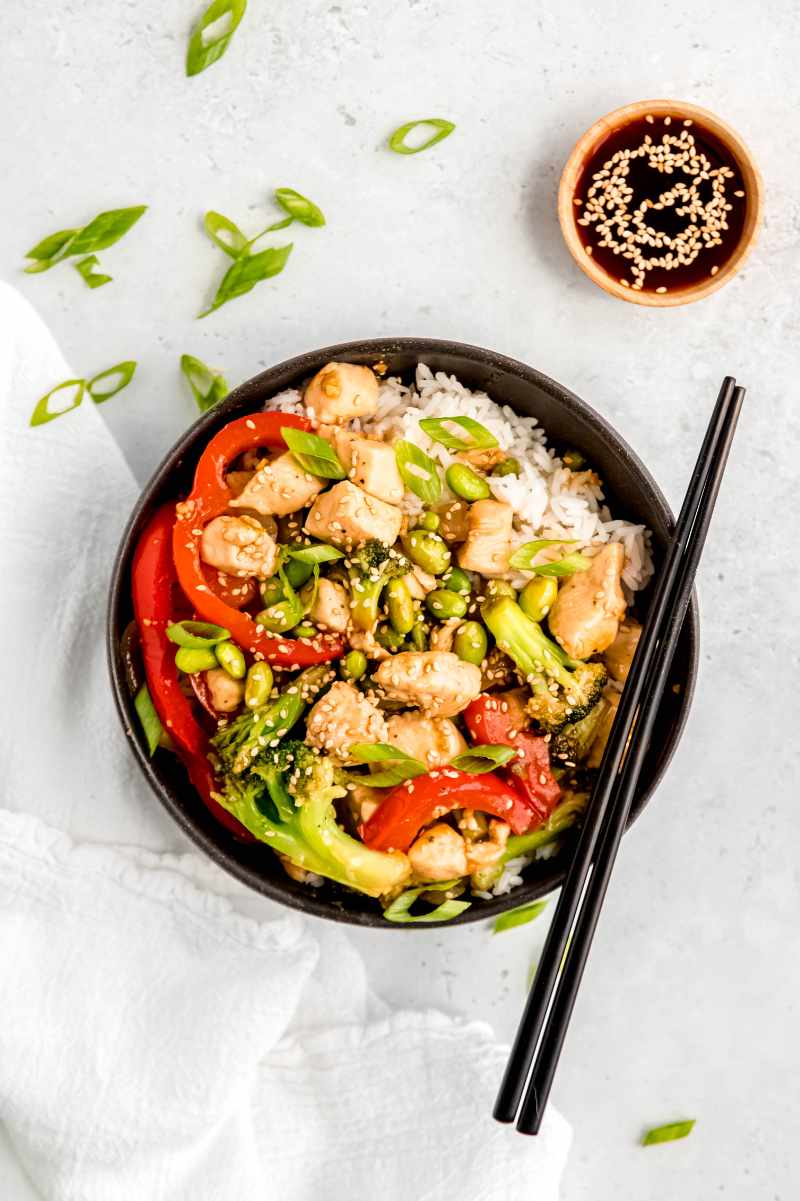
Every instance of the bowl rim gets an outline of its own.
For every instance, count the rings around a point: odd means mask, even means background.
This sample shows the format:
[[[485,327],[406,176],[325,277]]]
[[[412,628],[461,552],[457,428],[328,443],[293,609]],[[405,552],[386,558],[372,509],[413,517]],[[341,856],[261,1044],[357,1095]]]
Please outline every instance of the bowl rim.
[[[740,270],[756,243],[763,215],[763,181],[759,170],[748,147],[733,127],[708,109],[688,102],[666,99],[651,99],[626,104],[598,118],[575,143],[564,166],[560,180],[557,206],[562,235],[575,262],[590,279],[608,294],[627,302],[649,307],[666,308],[688,304],[707,297],[729,282]],[[586,159],[611,132],[648,113],[685,117],[705,124],[724,144],[739,164],[748,190],[745,223],[737,246],[715,276],[664,294],[634,290],[621,284],[585,252],[576,228],[574,199],[576,186]]]
[[[452,354],[513,374],[534,385],[591,424],[615,452],[642,477],[667,529],[674,527],[674,515],[664,495],[644,463],[610,423],[589,404],[545,374],[512,357],[474,345],[426,337],[401,336],[338,343],[283,360],[237,386],[225,399],[200,416],[170,448],[142,489],[122,533],[112,569],[106,617],[106,653],[116,710],[136,761],[155,796],[185,834],[221,868],[258,893],[292,909],[321,918],[381,930],[439,930],[490,919],[534,898],[521,887],[471,907],[454,919],[445,922],[395,923],[384,921],[379,913],[350,911],[318,898],[312,888],[300,894],[285,891],[255,868],[238,862],[228,850],[195,824],[190,815],[174,801],[144,749],[123,670],[116,656],[121,630],[116,621],[120,606],[130,602],[124,590],[134,548],[133,535],[140,521],[189,450],[230,411],[251,400],[264,402],[263,390],[277,391],[271,379],[290,374],[299,380],[328,361],[347,360],[348,355],[374,356],[376,363],[387,354],[407,353],[424,362],[426,354]],[[682,699],[668,742],[647,789],[637,795],[628,825],[632,825],[662,781],[684,733],[697,681],[699,658],[699,618],[697,596],[694,590],[684,621],[689,653]],[[545,895],[562,884],[566,874],[563,865],[536,878],[536,897]]]

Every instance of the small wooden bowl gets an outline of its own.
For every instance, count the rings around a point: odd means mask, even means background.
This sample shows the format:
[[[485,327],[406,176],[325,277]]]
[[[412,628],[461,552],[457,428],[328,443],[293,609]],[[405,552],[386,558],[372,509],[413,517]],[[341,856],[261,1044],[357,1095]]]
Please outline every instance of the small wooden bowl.
[[[729,125],[707,110],[684,102],[664,99],[644,101],[626,105],[600,118],[577,142],[568,159],[561,177],[558,199],[559,220],[566,244],[577,264],[597,285],[611,295],[630,303],[655,307],[670,307],[690,303],[708,296],[730,281],[740,268],[755,243],[763,209],[763,186],[760,174],[746,145]],[[745,186],[746,206],[743,229],[737,244],[714,276],[673,289],[663,294],[634,290],[623,285],[587,254],[578,232],[575,199],[577,186],[586,164],[596,151],[599,144],[622,127],[649,114],[695,120],[717,137],[737,163]]]

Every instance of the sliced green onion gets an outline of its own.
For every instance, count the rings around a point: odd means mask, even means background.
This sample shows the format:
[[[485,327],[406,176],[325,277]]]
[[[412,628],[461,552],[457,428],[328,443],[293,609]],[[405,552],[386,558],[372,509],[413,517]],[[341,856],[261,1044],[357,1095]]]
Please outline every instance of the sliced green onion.
[[[230,267],[221,281],[211,305],[198,316],[204,317],[215,311],[226,303],[251,291],[257,283],[277,275],[283,271],[293,247],[293,242],[281,247],[268,248],[256,254],[241,254]]]
[[[652,1128],[644,1133],[641,1140],[641,1145],[646,1146],[669,1142],[685,1138],[690,1134],[696,1123],[696,1119],[687,1119]]]
[[[188,382],[199,410],[203,412],[207,411],[225,397],[229,393],[229,388],[225,379],[221,372],[209,367],[196,357],[185,354],[181,356],[180,364],[181,369]]]
[[[286,548],[287,557],[300,562],[310,564],[319,564],[343,558],[343,552],[332,546],[322,543],[318,544]]]
[[[233,259],[237,259],[248,246],[248,240],[242,231],[233,221],[221,214],[213,210],[206,213],[204,219],[204,227],[208,235],[215,244]]]
[[[496,933],[529,923],[539,916],[549,904],[547,900],[535,902],[507,911],[499,916],[494,923],[493,932]]]
[[[63,382],[52,389],[38,401],[31,415],[29,423],[30,427],[42,425],[63,415],[79,406],[83,399],[86,385],[86,381],[82,379],[71,379]],[[67,389],[75,389],[74,394],[70,403],[54,410],[50,406],[50,400],[58,393]]]
[[[213,0],[193,29],[188,46],[186,64],[186,75],[190,77],[199,74],[221,58],[227,49],[232,36],[245,14],[247,0]]]
[[[450,135],[456,127],[454,123],[442,118],[429,118],[410,121],[397,128],[390,136],[388,140],[389,148],[396,153],[406,155],[416,154],[430,148]],[[433,132],[429,138],[418,145],[412,147],[405,142],[409,133],[425,126],[431,127]]]
[[[384,743],[368,744],[363,743],[351,745],[348,757],[358,763],[387,763],[391,765],[386,771],[373,773],[367,777],[362,777],[362,782],[371,787],[393,787],[428,772],[427,766],[394,746]]]
[[[147,205],[141,205],[102,212],[78,232],[67,248],[70,256],[81,256],[107,249],[121,239],[138,221],[147,210]]]
[[[401,440],[395,444],[395,452],[398,469],[406,487],[416,495],[427,505],[433,505],[440,499],[442,490],[441,477],[436,463],[419,448],[409,441]]]
[[[282,187],[275,190],[275,201],[288,213],[290,218],[295,219],[308,226],[316,227],[325,226],[325,218],[321,210],[311,201],[293,189]],[[280,222],[278,227],[282,227],[289,222]]]
[[[35,261],[23,268],[28,273],[37,273],[49,269],[69,254],[69,244],[73,238],[79,231],[78,229],[69,229],[56,232],[44,238],[26,253],[25,257]]]
[[[160,720],[153,704],[147,685],[143,684],[136,696],[134,702],[134,707],[139,718],[147,742],[150,758],[158,747],[164,731]]]
[[[419,922],[423,923],[449,920],[457,916],[470,907],[471,902],[449,899],[425,914],[411,915],[409,911],[419,896],[423,893],[434,891],[446,891],[458,884],[458,879],[436,883],[432,883],[408,890],[399,895],[384,911],[383,915],[386,920],[398,923],[406,923]]]
[[[531,568],[534,574],[548,578],[556,578],[565,577],[588,570],[591,565],[591,559],[578,551],[553,562],[547,563]]]
[[[419,421],[420,427],[432,440],[455,452],[498,447],[498,439],[481,424],[469,417],[454,416],[442,418],[426,418]],[[467,437],[460,436],[453,432],[451,426],[457,426],[466,433]]]
[[[345,479],[347,474],[336,452],[326,440],[315,434],[289,427],[282,427],[280,432],[295,459],[303,469],[320,478],[339,480]]]
[[[100,263],[96,255],[92,254],[74,264],[75,268],[81,276],[86,284],[92,289],[100,287],[112,281],[112,276],[93,270]]]
[[[514,748],[506,745],[494,744],[481,744],[472,747],[454,758],[451,763],[454,768],[470,774],[483,774],[507,763],[517,755]]]
[[[577,540],[559,539],[538,539],[521,545],[509,556],[509,566],[518,570],[532,571],[534,560],[543,549],[553,546],[574,544]]]
[[[103,403],[125,388],[130,382],[134,375],[137,365],[136,361],[124,361],[98,374],[88,381],[86,387],[93,400],[97,404]],[[102,388],[97,386],[103,381],[112,381],[110,387]]]
[[[225,628],[215,624],[191,620],[185,620],[169,625],[165,631],[167,638],[177,646],[193,649],[209,649],[231,638],[230,632]]]

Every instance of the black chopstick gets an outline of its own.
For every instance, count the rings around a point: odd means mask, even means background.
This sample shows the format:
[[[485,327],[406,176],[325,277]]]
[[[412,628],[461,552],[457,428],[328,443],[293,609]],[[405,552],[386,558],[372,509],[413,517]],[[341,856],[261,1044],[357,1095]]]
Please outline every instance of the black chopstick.
[[[665,638],[670,610],[675,608],[675,588],[683,573],[683,560],[701,505],[716,498],[708,496],[707,485],[716,475],[718,488],[728,449],[720,459],[720,446],[729,447],[743,392],[734,401],[735,381],[725,378],[694,471],[662,571],[658,578],[647,618],[585,817],[583,827],[565,882],[497,1098],[494,1115],[499,1121],[510,1122],[515,1118],[530,1067],[543,1028],[600,835],[602,823],[617,784],[619,770],[658,649]],[[540,1114],[543,1107],[540,1103],[536,1108]]]

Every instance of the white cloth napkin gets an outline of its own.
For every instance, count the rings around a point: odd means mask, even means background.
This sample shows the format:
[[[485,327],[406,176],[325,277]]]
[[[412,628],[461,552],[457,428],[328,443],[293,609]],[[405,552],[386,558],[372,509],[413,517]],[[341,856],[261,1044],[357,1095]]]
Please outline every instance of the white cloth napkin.
[[[553,1110],[538,1141],[494,1125],[488,1113],[506,1054],[486,1025],[432,1013],[394,1013],[371,998],[362,962],[339,929],[266,904],[253,919],[245,891],[192,851],[143,785],[119,728],[107,683],[103,627],[107,582],[116,542],[138,489],[92,401],[43,427],[27,428],[34,401],[70,373],[53,340],[30,307],[11,289],[0,284],[0,432],[3,676],[0,707],[0,1119],[28,1177],[45,1201],[362,1201],[439,1201],[555,1201],[571,1135],[566,1122]]]

